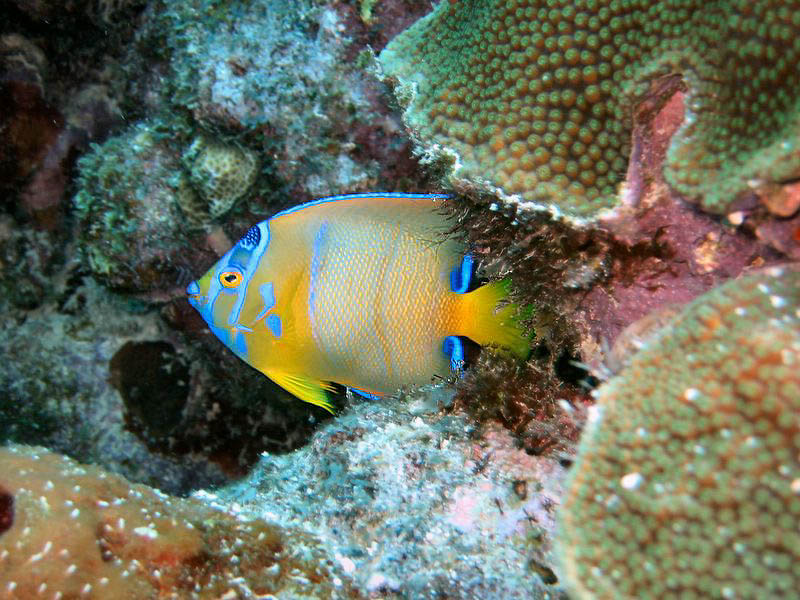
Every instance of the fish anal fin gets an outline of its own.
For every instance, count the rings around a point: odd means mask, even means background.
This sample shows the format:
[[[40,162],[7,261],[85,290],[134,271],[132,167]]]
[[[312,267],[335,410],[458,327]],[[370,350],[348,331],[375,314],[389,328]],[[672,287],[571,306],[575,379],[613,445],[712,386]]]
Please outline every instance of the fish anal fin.
[[[264,373],[276,383],[302,401],[321,407],[334,415],[334,410],[333,406],[329,399],[327,392],[333,392],[335,389],[329,382],[319,381],[304,376],[276,371],[269,371]]]
[[[383,395],[378,393],[370,392],[353,387],[348,388],[354,393],[370,400],[379,400],[383,398]]]

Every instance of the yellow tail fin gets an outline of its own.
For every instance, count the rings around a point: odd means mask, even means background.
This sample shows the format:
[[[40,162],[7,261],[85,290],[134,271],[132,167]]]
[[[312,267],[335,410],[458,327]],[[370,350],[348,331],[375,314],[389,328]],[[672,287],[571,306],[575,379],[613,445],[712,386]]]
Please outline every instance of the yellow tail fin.
[[[487,284],[461,297],[460,318],[460,335],[464,335],[480,345],[494,344],[506,348],[524,361],[530,354],[530,338],[519,324],[520,312],[518,305],[509,303],[497,310],[498,303],[508,297],[512,281],[507,279]]]

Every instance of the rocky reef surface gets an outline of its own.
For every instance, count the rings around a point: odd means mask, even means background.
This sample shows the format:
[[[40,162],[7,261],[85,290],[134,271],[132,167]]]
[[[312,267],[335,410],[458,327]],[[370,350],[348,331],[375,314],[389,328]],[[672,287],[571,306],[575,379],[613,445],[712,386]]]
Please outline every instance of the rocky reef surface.
[[[800,94],[797,89],[800,24],[798,0],[683,2],[668,0],[414,0],[88,1],[12,0],[0,10],[0,598],[551,598],[791,598],[800,587],[800,405]],[[454,231],[469,243],[481,279],[510,278],[535,344],[526,363],[484,349],[463,376],[375,402],[340,392],[335,416],[293,398],[223,348],[184,299],[184,289],[256,221],[318,196],[368,191],[449,192]]]

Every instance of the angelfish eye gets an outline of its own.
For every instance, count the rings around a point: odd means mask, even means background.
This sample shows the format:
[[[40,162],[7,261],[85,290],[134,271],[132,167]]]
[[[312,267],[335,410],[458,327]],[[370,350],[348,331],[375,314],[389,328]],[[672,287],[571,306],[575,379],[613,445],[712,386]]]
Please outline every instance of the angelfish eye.
[[[219,279],[220,283],[223,287],[230,288],[234,288],[238,286],[242,281],[243,277],[241,273],[237,271],[225,271],[220,274]]]

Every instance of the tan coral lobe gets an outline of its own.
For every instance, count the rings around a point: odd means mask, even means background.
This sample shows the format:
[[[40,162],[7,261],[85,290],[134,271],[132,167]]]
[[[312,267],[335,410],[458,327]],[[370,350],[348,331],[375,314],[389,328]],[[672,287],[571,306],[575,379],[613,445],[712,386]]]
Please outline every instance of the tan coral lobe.
[[[664,174],[672,186],[710,212],[723,213],[738,194],[748,191],[747,181],[756,177],[775,182],[800,174],[800,70],[800,3],[796,0],[724,0],[720,2],[660,0],[476,0],[469,2],[440,2],[434,11],[394,39],[379,56],[385,73],[399,82],[398,95],[406,105],[405,118],[424,151],[436,155],[446,149],[457,156],[452,178],[499,190],[503,196],[586,221],[617,204],[618,187],[626,177],[634,112],[658,80],[679,75],[687,87],[685,124],[672,139]]]
[[[597,390],[597,404],[584,432],[560,513],[556,537],[562,576],[576,599],[623,598],[795,598],[800,585],[800,535],[796,527],[800,517],[800,272],[787,267],[769,269],[730,282],[698,298],[668,324],[617,375]]]
[[[57,600],[82,599],[210,599],[246,597],[246,593],[262,596],[276,594],[286,597],[308,597],[313,594],[332,595],[334,587],[346,594],[347,586],[330,569],[332,564],[311,536],[215,509],[199,500],[170,497],[144,485],[132,484],[123,478],[36,447],[13,445],[0,449],[0,596],[4,600],[27,600],[40,597]],[[13,499],[13,513],[9,522],[9,498]]]

